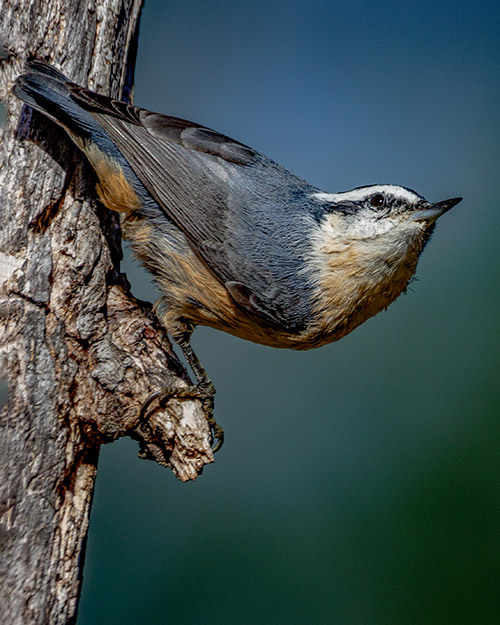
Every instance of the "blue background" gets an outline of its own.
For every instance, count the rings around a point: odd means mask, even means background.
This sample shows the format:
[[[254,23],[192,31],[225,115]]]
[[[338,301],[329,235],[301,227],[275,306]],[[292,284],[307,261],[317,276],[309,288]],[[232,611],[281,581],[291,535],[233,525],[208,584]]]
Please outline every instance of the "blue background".
[[[335,192],[375,182],[408,185],[434,202],[461,194],[465,200],[441,219],[407,295],[338,343],[306,353],[273,350],[200,327],[192,342],[217,387],[216,416],[226,432],[226,445],[196,483],[180,484],[167,470],[136,458],[137,446],[126,439],[102,450],[92,515],[78,625],[175,623],[181,625],[426,624],[491,625],[500,621],[500,459],[499,320],[500,4],[489,2],[300,2],[148,1],[143,12],[134,99],[137,105],[201,122],[258,149],[321,188]],[[128,262],[124,265],[140,298],[156,299],[149,279]]]

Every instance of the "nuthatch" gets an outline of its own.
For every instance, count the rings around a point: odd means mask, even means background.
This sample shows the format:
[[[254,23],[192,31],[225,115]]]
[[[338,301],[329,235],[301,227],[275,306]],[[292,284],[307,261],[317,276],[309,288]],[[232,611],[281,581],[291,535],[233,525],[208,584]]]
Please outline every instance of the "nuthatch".
[[[281,348],[308,349],[336,341],[385,308],[406,289],[438,217],[462,201],[459,197],[432,204],[410,189],[391,185],[368,186],[341,193],[324,193],[252,148],[192,122],[152,112],[92,92],[71,82],[57,70],[43,61],[31,61],[25,74],[17,79],[14,90],[18,97],[63,127],[88,159],[98,175],[97,193],[105,206],[120,213],[123,232],[138,257],[153,274],[162,293],[159,318],[186,355],[201,388],[208,393],[213,387],[188,342],[195,325],[206,325],[258,343]]]

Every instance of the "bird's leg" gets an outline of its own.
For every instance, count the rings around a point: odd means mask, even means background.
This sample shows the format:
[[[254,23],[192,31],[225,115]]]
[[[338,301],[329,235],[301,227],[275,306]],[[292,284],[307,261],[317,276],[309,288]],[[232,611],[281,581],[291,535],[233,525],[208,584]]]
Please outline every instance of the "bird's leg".
[[[206,389],[207,394],[210,394],[213,398],[215,394],[215,389],[204,368],[201,364],[190,343],[190,334],[184,334],[174,339],[181,349],[184,355],[196,378],[199,387]]]
[[[172,397],[198,399],[202,402],[203,407],[211,432],[213,441],[217,441],[213,450],[214,453],[220,449],[224,441],[224,431],[217,423],[213,415],[214,407],[215,388],[195,353],[189,341],[190,334],[186,333],[174,338],[182,351],[188,363],[196,378],[197,384],[188,386],[183,388],[168,386],[158,390],[149,395],[141,409],[140,416],[141,422],[144,418],[148,408],[153,401],[157,399],[164,401]]]
[[[192,386],[193,396],[201,400],[213,437],[217,442],[213,450],[215,454],[222,446],[224,441],[224,432],[222,428],[216,421],[213,414],[214,408],[215,388],[206,371],[200,362],[191,345],[189,340],[190,334],[185,334],[175,339],[183,353],[197,380],[197,385]]]

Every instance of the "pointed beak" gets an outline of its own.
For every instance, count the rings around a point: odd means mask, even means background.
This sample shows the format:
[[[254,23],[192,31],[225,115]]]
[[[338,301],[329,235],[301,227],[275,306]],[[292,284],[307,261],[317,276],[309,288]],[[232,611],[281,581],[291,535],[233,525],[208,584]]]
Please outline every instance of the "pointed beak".
[[[463,197],[455,197],[457,198],[448,199],[432,205],[425,209],[414,212],[410,217],[411,221],[423,221],[431,223],[438,219],[439,217],[462,201]]]

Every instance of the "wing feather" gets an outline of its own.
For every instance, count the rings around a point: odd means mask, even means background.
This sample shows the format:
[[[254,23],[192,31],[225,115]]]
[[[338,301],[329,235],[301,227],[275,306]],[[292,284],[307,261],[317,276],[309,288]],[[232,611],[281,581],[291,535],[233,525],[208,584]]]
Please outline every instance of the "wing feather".
[[[223,283],[238,304],[280,327],[297,328],[303,323],[307,302],[304,296],[306,278],[301,271],[306,242],[304,234],[313,218],[306,208],[310,203],[303,199],[316,188],[251,148],[224,135],[189,121],[144,110],[122,102],[114,101],[76,86],[72,86],[72,97],[93,114],[112,139],[139,179],[167,216],[185,233],[196,251]]]

